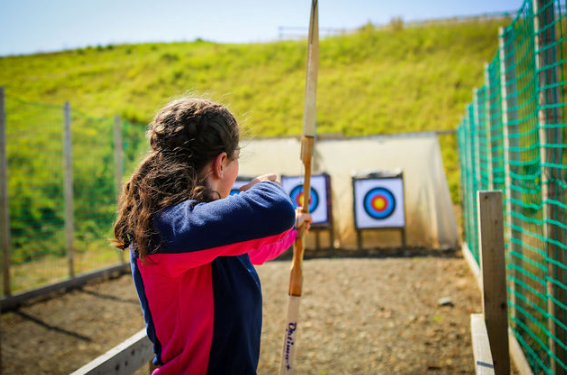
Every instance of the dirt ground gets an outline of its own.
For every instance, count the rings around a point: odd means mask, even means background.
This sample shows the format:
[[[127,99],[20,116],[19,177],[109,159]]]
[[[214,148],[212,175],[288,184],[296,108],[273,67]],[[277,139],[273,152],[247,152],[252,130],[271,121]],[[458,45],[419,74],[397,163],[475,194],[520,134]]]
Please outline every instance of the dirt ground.
[[[296,373],[320,375],[351,374],[474,374],[470,332],[470,314],[481,311],[480,294],[472,275],[460,253],[442,253],[432,251],[405,257],[329,258],[304,260],[304,283],[296,352]],[[26,375],[68,374],[126,339],[144,327],[141,311],[131,277],[127,274],[102,282],[93,283],[46,301],[33,303],[2,315],[1,327],[3,374]],[[264,301],[262,341],[259,374],[278,374],[282,347],[290,262],[286,261],[273,261],[257,268],[262,282]],[[448,304],[441,305],[439,301],[446,296]]]

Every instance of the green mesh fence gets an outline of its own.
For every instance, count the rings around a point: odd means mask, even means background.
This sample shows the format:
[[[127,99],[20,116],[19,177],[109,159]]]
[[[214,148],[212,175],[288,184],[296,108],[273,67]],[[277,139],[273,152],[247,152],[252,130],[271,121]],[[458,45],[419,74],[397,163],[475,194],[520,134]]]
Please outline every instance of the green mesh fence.
[[[110,118],[94,118],[72,108],[72,149],[73,171],[73,197],[75,240],[75,268],[77,273],[82,273],[113,264],[119,260],[118,250],[113,251],[109,246],[108,240],[112,235],[112,223],[115,217],[116,207],[116,195],[113,146],[114,140],[114,121]]]
[[[6,114],[7,159],[10,235],[10,293],[18,293],[68,279],[71,275],[66,237],[66,224],[64,190],[64,129],[65,119],[63,106],[56,106],[31,103],[12,97],[6,92],[5,104]],[[116,172],[114,127],[115,118],[96,118],[71,107],[71,140],[72,148],[74,252],[72,273],[77,275],[114,265],[127,260],[127,255],[111,247],[108,240],[112,235],[112,226],[116,216]],[[145,133],[146,127],[122,121],[120,125],[122,140],[122,153],[119,168],[125,177],[129,175],[137,163],[142,158],[146,148]]]
[[[473,104],[468,107],[458,131],[464,220],[464,237],[475,259],[479,260],[476,191],[487,189],[501,190],[504,195],[507,283],[510,326],[535,374],[567,374],[567,305],[566,184],[565,176],[567,167],[565,102],[564,95],[567,84],[564,78],[567,67],[567,24],[565,14],[565,2],[545,0],[524,1],[515,19],[500,34],[500,46],[494,58],[486,68],[484,86],[474,92]]]
[[[57,107],[24,102],[7,96],[5,104],[6,110],[6,125],[8,172],[8,184],[10,227],[11,253],[10,261],[12,265],[10,272],[12,290],[16,291],[39,286],[65,278],[67,275],[54,270],[66,270],[65,245],[64,190],[63,161],[63,111],[61,107]]]

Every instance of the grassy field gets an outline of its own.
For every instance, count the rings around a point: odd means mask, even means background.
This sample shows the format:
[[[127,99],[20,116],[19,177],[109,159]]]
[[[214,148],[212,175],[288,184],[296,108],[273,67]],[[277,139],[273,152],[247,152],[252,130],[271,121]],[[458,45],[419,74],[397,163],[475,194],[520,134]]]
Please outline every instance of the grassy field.
[[[100,46],[56,53],[4,57],[0,59],[0,85],[5,86],[6,94],[28,101],[58,105],[69,99],[74,107],[93,116],[104,117],[119,114],[125,119],[134,123],[147,124],[157,109],[173,97],[189,93],[208,97],[228,105],[237,116],[248,134],[255,136],[297,135],[301,133],[303,107],[306,41],[283,41],[259,44],[218,44],[199,40],[185,43]],[[495,19],[436,24],[419,27],[405,27],[400,21],[379,30],[369,24],[352,33],[325,38],[320,44],[320,62],[318,92],[318,132],[354,136],[434,130],[455,129],[459,123],[466,103],[470,102],[473,88],[482,84],[484,63],[490,60],[497,50],[497,28],[510,22],[505,19]],[[458,166],[455,137],[442,137],[443,153],[453,199],[458,202]]]
[[[114,184],[112,176],[112,118],[116,113],[132,125],[124,127],[127,172],[138,154],[145,126],[161,106],[174,97],[187,94],[205,96],[225,104],[234,112],[248,136],[263,137],[301,134],[303,112],[306,45],[305,39],[257,44],[219,44],[203,41],[180,43],[100,46],[56,53],[0,57],[0,86],[6,87],[8,124],[8,158],[11,165],[9,187],[11,197],[13,284],[14,290],[26,289],[67,277],[63,231],[64,219],[61,130],[63,102],[70,101],[73,109],[75,247],[77,251],[77,274],[117,260],[106,241],[97,242],[92,238],[107,238],[108,224],[114,216]],[[497,53],[497,27],[510,23],[506,18],[437,23],[419,27],[406,27],[400,22],[378,29],[369,24],[352,33],[321,39],[318,91],[318,134],[357,136],[456,129],[461,120],[465,105],[471,101],[473,88],[482,84],[484,64]],[[455,135],[440,136],[443,157],[453,201],[460,203],[458,153]],[[42,150],[42,157],[37,158],[37,150]]]

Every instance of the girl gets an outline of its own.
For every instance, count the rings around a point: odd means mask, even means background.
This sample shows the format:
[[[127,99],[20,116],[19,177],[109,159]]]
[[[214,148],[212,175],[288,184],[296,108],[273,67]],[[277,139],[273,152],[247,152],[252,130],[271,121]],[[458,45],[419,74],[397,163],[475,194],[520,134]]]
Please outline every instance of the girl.
[[[169,103],[156,116],[147,131],[151,150],[125,185],[119,205],[119,214],[114,229],[114,245],[121,249],[130,248],[132,273],[145,318],[148,336],[154,345],[156,374],[255,374],[259,357],[262,309],[260,281],[252,264],[260,264],[276,257],[291,245],[297,235],[295,227],[312,223],[311,215],[294,212],[291,200],[277,182],[274,174],[261,176],[241,188],[241,194],[228,196],[238,174],[239,134],[237,122],[226,107],[201,99],[183,98]]]

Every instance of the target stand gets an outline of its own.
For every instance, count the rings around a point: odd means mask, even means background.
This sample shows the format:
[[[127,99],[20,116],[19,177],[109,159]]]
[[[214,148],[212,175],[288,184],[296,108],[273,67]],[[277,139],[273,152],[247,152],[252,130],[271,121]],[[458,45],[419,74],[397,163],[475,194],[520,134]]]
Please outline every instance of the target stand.
[[[329,250],[334,250],[333,238],[334,238],[332,218],[331,189],[330,191],[330,176],[325,173],[311,176],[311,186],[309,208],[309,212],[311,213],[313,220],[310,231],[315,232],[316,250],[321,250],[320,231],[329,231]],[[303,205],[303,188],[304,178],[301,176],[289,176],[281,175],[282,186],[289,195],[293,203],[296,208]]]
[[[353,198],[354,220],[357,237],[357,242],[358,250],[362,250],[362,230],[399,229],[401,234],[401,242],[402,248],[406,247],[405,213],[403,175],[401,169],[396,170],[375,172],[361,174],[356,174],[352,176],[353,192]]]

